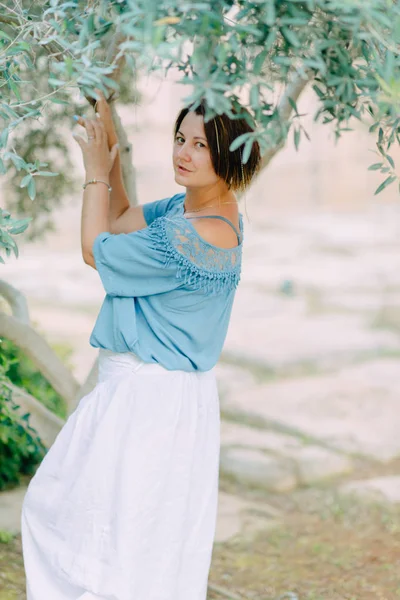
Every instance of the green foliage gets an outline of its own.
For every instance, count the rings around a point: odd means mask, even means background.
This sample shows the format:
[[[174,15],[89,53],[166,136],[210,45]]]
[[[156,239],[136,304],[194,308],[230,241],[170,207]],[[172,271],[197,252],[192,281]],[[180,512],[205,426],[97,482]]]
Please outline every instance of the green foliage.
[[[7,376],[15,386],[25,390],[34,397],[38,399],[47,408],[63,419],[67,419],[67,407],[64,400],[52,387],[39,371],[31,360],[27,358],[19,348],[10,341],[3,338],[0,343],[0,360],[7,362]],[[61,358],[69,359],[70,349],[63,351]]]
[[[204,97],[210,108],[205,119],[224,112],[233,117],[232,108],[244,103],[258,124],[256,133],[240,140],[245,163],[254,140],[258,141],[263,152],[280,146],[292,128],[297,148],[304,132],[293,99],[290,112],[280,110],[278,89],[291,98],[293,82],[310,80],[318,101],[315,121],[334,124],[337,139],[348,129],[351,118],[365,122],[378,134],[377,151],[381,158],[381,172],[387,175],[382,189],[397,178],[389,153],[391,146],[399,141],[400,65],[400,4],[393,0],[206,0],[201,1],[155,0],[98,0],[94,2],[50,0],[36,3],[23,2],[8,12],[3,7],[0,17],[0,119],[4,120],[0,140],[0,166],[5,172],[16,170],[19,183],[31,199],[39,195],[38,184],[45,178],[40,196],[50,184],[53,171],[43,171],[43,165],[62,171],[54,161],[40,165],[32,159],[27,163],[23,142],[18,149],[14,143],[17,130],[29,128],[33,120],[46,116],[60,128],[60,113],[72,116],[70,90],[78,89],[83,96],[94,98],[94,88],[99,87],[106,94],[120,90],[119,82],[113,79],[119,60],[124,60],[125,72],[133,73],[176,68],[181,75],[181,82],[192,87],[185,101],[198,103]],[[116,39],[118,33],[117,51],[110,61],[106,52]],[[40,137],[40,127],[33,134]],[[54,185],[61,180],[57,174]]]
[[[17,413],[18,405],[13,401],[10,384],[24,390],[37,399],[50,410],[63,419],[67,419],[67,407],[65,402],[38,371],[33,363],[10,340],[2,339],[0,343],[0,490],[20,483],[20,476],[33,474],[35,466],[40,463],[46,450],[36,431],[29,424],[29,412],[21,416]],[[61,358],[67,360],[72,352],[68,346],[55,349]]]
[[[8,489],[19,484],[21,475],[33,475],[36,465],[40,463],[46,452],[46,448],[40,439],[35,429],[29,425],[29,412],[21,416],[16,412],[19,407],[13,400],[10,385],[10,380],[7,375],[10,363],[5,355],[0,354],[0,490]]]
[[[8,211],[6,211],[0,208],[0,242],[8,258],[12,250],[17,258],[18,256],[18,248],[12,236],[19,234],[25,231],[31,219],[30,218],[20,219],[13,219]],[[4,260],[0,255],[0,262],[4,264]]]
[[[12,8],[8,14],[5,8],[0,10],[0,87],[0,139],[7,144],[0,152],[0,174],[2,178],[2,193],[8,214],[30,219],[29,228],[22,234],[25,240],[30,241],[38,238],[48,231],[54,231],[53,210],[82,189],[74,174],[74,164],[71,159],[68,135],[73,126],[72,115],[85,114],[93,116],[83,95],[78,97],[79,89],[74,82],[65,90],[55,89],[55,95],[43,102],[35,100],[54,90],[49,84],[49,66],[61,56],[48,58],[53,46],[42,43],[40,32],[45,24],[43,14],[49,3],[25,3],[26,19],[21,15],[21,30],[14,31],[15,2],[7,2],[3,5]],[[10,45],[13,53],[14,40],[22,36],[24,30],[31,47],[31,55],[26,52],[12,54],[14,72],[22,80],[17,85],[21,102],[17,101],[10,89],[6,89],[3,66],[5,54],[4,49]],[[130,104],[138,101],[139,95],[132,84],[135,74],[125,68],[119,79],[119,103]],[[97,50],[97,59],[105,60],[109,42]],[[0,252],[6,249],[0,238]],[[34,115],[32,107],[39,107]],[[9,13],[11,22],[6,21]],[[0,231],[4,228],[0,222]],[[18,115],[25,118],[18,119]]]
[[[0,530],[0,543],[7,544],[11,542],[15,536],[11,532]]]

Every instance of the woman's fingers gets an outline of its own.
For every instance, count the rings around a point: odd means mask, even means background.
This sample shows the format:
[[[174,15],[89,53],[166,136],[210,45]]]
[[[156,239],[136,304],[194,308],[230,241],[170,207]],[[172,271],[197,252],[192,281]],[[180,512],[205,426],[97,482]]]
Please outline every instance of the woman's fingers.
[[[86,128],[90,123],[94,124],[98,124],[105,129],[105,125],[101,118],[101,115],[100,118],[96,116],[96,120],[92,120],[88,118],[84,117],[76,116],[76,123]]]
[[[111,111],[103,93],[100,89],[96,88],[95,91],[99,99],[97,101],[95,105],[96,119],[94,120],[78,116],[78,118],[75,117],[77,123],[86,129],[88,137],[94,136],[99,139],[107,136],[110,151],[114,144],[118,141],[115,131],[114,125],[112,120]],[[93,129],[96,125],[99,129]]]
[[[97,112],[103,117],[110,112],[108,104],[103,94],[100,90],[96,89],[95,90],[96,92],[99,96],[99,100],[97,100],[96,105],[96,112]]]
[[[113,97],[112,93],[108,99],[107,99],[104,94],[100,89],[96,88],[95,88],[94,92],[95,91],[98,97],[99,97],[97,101],[96,100],[97,105],[101,104],[107,110],[109,110],[110,106],[110,104],[109,104]]]
[[[83,118],[79,116],[75,115],[74,117],[76,121],[76,123],[85,127],[85,122],[84,118]]]
[[[112,145],[117,142],[118,139],[115,130],[110,107],[102,92],[96,88],[95,91],[99,96],[101,98],[97,101],[96,108],[96,112],[98,112],[103,123],[109,140],[109,149],[111,149]]]
[[[104,124],[100,119],[96,118],[96,120],[92,120],[87,118],[82,117],[78,117],[76,122],[84,127],[86,130],[88,138],[96,139],[101,141],[106,132],[105,133],[105,128]]]
[[[97,129],[94,125],[94,124],[91,120],[87,119],[86,121],[85,119],[85,125],[88,137],[88,139],[91,138],[96,138]]]
[[[105,130],[104,123],[99,119],[92,122],[95,130],[96,140],[97,140],[102,143],[106,138],[107,140],[107,135]]]
[[[96,93],[100,98],[100,100],[97,100],[97,102],[102,101],[100,102],[105,101],[105,98],[103,93],[99,88],[95,88],[95,90],[94,90]]]

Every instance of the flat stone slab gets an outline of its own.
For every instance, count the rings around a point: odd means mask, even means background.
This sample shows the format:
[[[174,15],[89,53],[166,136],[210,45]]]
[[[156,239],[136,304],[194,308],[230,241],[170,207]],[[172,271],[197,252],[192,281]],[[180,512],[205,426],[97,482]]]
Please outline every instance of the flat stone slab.
[[[264,430],[222,420],[220,429],[221,433],[221,446],[235,446],[252,448],[260,450],[264,450],[286,456],[295,456],[304,445],[295,437],[268,430]]]
[[[226,401],[228,408],[233,412],[249,414],[267,421],[292,428],[302,434],[312,436],[327,443],[331,448],[363,455],[385,461],[400,455],[400,361],[393,359],[382,359],[343,369],[331,375],[298,378],[276,383],[257,386],[243,394],[232,394]]]
[[[221,448],[220,465],[220,472],[233,478],[243,484],[252,485],[263,488],[270,491],[281,492],[287,492],[297,487],[297,481],[293,465],[288,461],[286,462],[278,457],[267,455],[256,449],[242,448]]]
[[[365,480],[352,481],[340,487],[340,492],[348,494],[352,494],[367,500],[386,502],[392,504],[400,504],[400,476],[384,476]]]
[[[297,485],[307,485],[325,479],[348,473],[354,469],[350,458],[342,454],[334,452],[324,448],[312,445],[306,445],[299,439],[294,436],[287,435],[272,431],[259,429],[235,423],[223,421],[221,423],[221,443],[222,451],[228,453],[229,461],[233,461],[236,454],[228,452],[233,448],[244,448],[258,450],[282,459],[283,474],[287,472],[288,460],[292,466]],[[235,476],[245,482],[249,475],[247,471],[241,478],[243,454],[239,454],[239,460],[240,464],[235,471]],[[266,470],[270,464],[272,470],[271,477],[275,481],[277,467],[275,461],[271,462],[263,463]],[[246,460],[250,461],[253,457],[256,463],[255,469],[259,468],[260,457],[258,453],[246,455]],[[224,467],[230,471],[234,470],[233,465],[224,463]],[[262,481],[267,477],[265,473],[261,473]]]
[[[296,474],[300,485],[308,485],[352,472],[353,468],[353,463],[349,457],[315,446],[305,446],[295,453],[292,458],[296,466]]]
[[[274,527],[279,521],[281,513],[275,508],[271,506],[266,502],[252,502],[235,495],[220,491],[218,501],[218,509],[215,542],[226,542],[235,536],[261,529],[268,529]]]

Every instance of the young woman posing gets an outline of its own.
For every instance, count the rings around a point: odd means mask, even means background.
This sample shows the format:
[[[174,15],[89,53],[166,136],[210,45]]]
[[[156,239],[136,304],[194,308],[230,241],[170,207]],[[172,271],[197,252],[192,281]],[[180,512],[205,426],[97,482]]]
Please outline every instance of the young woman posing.
[[[205,103],[194,111],[184,107],[175,121],[172,159],[176,182],[184,187],[186,192],[131,208],[123,184],[110,109],[104,97],[97,89],[99,118],[77,120],[86,129],[88,141],[78,138],[86,170],[81,229],[83,260],[99,272],[106,294],[89,342],[99,350],[99,370],[97,386],[82,398],[53,443],[29,485],[23,504],[21,523],[28,600],[205,600],[217,518],[220,438],[219,398],[214,367],[223,348],[241,268],[243,221],[234,192],[246,188],[260,167],[260,149],[255,143],[248,163],[241,164],[241,149],[228,151],[234,138],[252,129],[245,118],[230,119],[224,114],[204,123]]]

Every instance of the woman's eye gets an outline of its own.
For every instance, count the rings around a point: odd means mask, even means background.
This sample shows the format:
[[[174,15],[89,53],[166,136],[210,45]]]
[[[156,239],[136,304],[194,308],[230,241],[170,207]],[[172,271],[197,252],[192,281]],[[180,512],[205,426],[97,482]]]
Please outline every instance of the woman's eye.
[[[176,142],[181,143],[181,141],[184,142],[184,138],[180,137],[182,136],[178,136],[175,138]],[[202,142],[198,142],[196,143],[200,145],[200,147],[204,148],[206,147],[205,144],[201,143]]]

